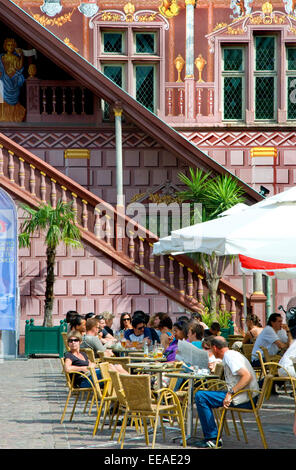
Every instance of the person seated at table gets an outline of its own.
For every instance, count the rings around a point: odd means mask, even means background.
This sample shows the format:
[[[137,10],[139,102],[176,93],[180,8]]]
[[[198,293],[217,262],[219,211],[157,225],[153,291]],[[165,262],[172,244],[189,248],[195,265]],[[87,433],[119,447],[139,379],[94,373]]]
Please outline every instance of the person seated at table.
[[[159,325],[159,329],[161,333],[160,340],[161,344],[165,350],[174,339],[174,336],[172,331],[173,327],[173,323],[170,317],[166,314],[160,321]]]
[[[70,324],[70,331],[77,331],[83,335],[85,334],[86,328],[86,321],[84,317],[82,315],[78,314],[71,319]]]
[[[245,356],[238,352],[228,348],[228,344],[224,337],[215,336],[211,338],[211,348],[213,353],[216,357],[221,359],[224,366],[225,380],[227,389],[219,391],[208,391],[200,390],[196,392],[195,399],[198,415],[204,436],[204,441],[196,441],[193,445],[199,448],[211,448],[216,447],[216,441],[218,433],[217,427],[213,411],[214,408],[219,408],[223,406],[227,408],[231,405],[233,407],[252,409],[252,405],[246,392],[240,394],[233,398],[234,394],[245,389],[251,389],[255,391],[252,395],[255,405],[258,398],[259,388],[254,370]],[[222,439],[219,439],[217,447],[222,447]]]
[[[154,345],[155,341],[156,343],[160,343],[160,340],[158,335],[155,329],[148,326],[150,321],[150,317],[149,314],[145,314],[144,312],[139,310],[140,311],[135,311],[133,315],[133,319],[136,318],[141,318],[144,323],[145,327],[149,329],[150,331],[151,340]]]
[[[94,367],[95,369],[98,380],[103,379],[99,368],[96,367],[96,364],[90,361],[87,355],[84,351],[80,351],[80,347],[82,342],[82,335],[77,331],[73,331],[68,334],[67,339],[70,351],[67,351],[64,356],[65,362],[65,372],[70,373],[76,371],[84,373],[85,375],[89,375],[89,367]],[[82,376],[76,375],[75,380],[75,385],[81,388],[88,388],[90,385],[88,380]],[[121,364],[109,364],[109,369],[114,370],[122,374],[127,374],[128,372],[123,368]],[[90,375],[89,377],[91,381],[92,380]]]
[[[280,368],[278,371],[279,376],[287,376],[287,371],[291,377],[296,377],[296,372],[294,366],[294,360],[296,363],[296,313],[290,314],[289,315],[289,311],[287,317],[288,322],[288,326],[290,330],[292,338],[292,341],[289,347],[284,354],[278,363],[287,370]],[[295,307],[294,308],[296,311]]]
[[[97,315],[93,312],[88,312],[90,313],[85,314],[84,318],[86,319],[84,320],[88,320],[89,318],[93,318]]]
[[[168,314],[163,312],[158,312],[151,318],[147,326],[154,329],[157,333],[160,341],[161,338],[161,331],[159,327],[159,325],[162,319],[168,316]]]
[[[171,342],[164,352],[164,356],[166,357],[167,361],[168,362],[175,361],[177,352],[178,344],[178,340],[180,340],[187,339],[188,333],[188,321],[178,321],[174,323],[173,328],[173,332],[174,338],[172,342]]]
[[[209,358],[208,367],[211,373],[214,373],[215,369],[217,363],[221,363],[223,361],[220,359],[215,357],[215,356],[212,351],[211,346],[211,339],[215,337],[213,336],[209,336],[206,338],[202,341],[202,348],[207,351]]]
[[[250,344],[254,343],[259,334],[263,331],[263,328],[261,323],[260,320],[257,315],[253,314],[248,314],[246,318],[246,320],[247,332],[244,332],[244,331],[240,329],[239,331],[243,337],[243,341],[235,341],[232,346],[232,348],[241,352],[243,343],[244,344]]]
[[[219,323],[217,322],[213,322],[210,327],[209,329],[205,329],[204,332],[204,337],[211,336],[217,336],[221,335],[221,328]]]
[[[268,319],[267,325],[257,337],[252,350],[251,357],[251,363],[253,367],[260,367],[260,362],[257,356],[257,351],[262,347],[266,347],[270,355],[276,355],[281,351],[285,351],[289,346],[292,340],[291,333],[287,325],[282,323],[282,318],[281,314],[277,313],[272,313]]]
[[[137,316],[132,318],[132,329],[126,330],[124,334],[127,341],[127,347],[131,347],[134,344],[136,347],[141,348],[145,339],[148,345],[152,344],[152,338],[150,329],[146,327],[142,316]]]
[[[105,325],[104,330],[105,330],[113,337],[115,337],[114,334],[112,327],[115,316],[111,313],[107,311],[106,311],[101,314],[104,316],[105,321]]]
[[[114,337],[105,329],[106,323],[105,319],[103,314],[99,314],[101,315],[96,315],[97,321],[98,319],[100,329],[102,334],[101,333],[100,338],[103,344],[110,345],[110,346],[116,342],[117,342],[117,339]]]
[[[181,316],[177,318],[177,321],[185,321],[189,323],[190,322],[190,318],[185,315],[181,315]]]
[[[66,315],[65,320],[67,324],[67,332],[70,332],[72,328],[71,327],[71,321],[73,321],[75,317],[79,315],[77,311],[71,310],[66,313]]]
[[[89,318],[86,322],[86,333],[83,337],[81,348],[90,348],[94,351],[95,357],[99,357],[99,352],[103,352],[106,357],[114,356],[113,352],[106,347],[101,341],[98,336],[99,328],[98,320],[95,318]]]
[[[203,319],[201,314],[197,312],[192,312],[191,315],[191,321],[194,320],[195,320],[201,324],[203,326],[204,330],[209,329],[207,324],[203,322]]]
[[[189,323],[188,328],[188,338],[189,342],[195,346],[200,349],[202,349],[202,342],[204,335],[204,329],[202,325],[198,322],[194,320]]]
[[[132,329],[132,325],[131,324],[132,318],[130,314],[126,312],[125,312],[121,314],[120,319],[120,327],[118,331],[116,332],[118,336],[124,335],[124,332],[127,330]]]

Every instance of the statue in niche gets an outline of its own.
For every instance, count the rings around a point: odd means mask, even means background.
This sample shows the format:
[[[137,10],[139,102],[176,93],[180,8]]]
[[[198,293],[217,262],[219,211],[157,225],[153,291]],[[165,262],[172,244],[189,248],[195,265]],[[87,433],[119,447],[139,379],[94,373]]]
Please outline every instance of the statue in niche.
[[[283,0],[284,2],[285,10],[288,15],[292,15],[295,16],[296,14],[296,0]]]
[[[231,18],[234,19],[241,17],[243,17],[249,14],[251,14],[252,10],[251,4],[253,3],[253,0],[231,0],[230,3],[230,7],[235,15],[230,15]]]
[[[22,49],[18,48],[15,39],[11,38],[6,38],[3,45],[3,48],[5,52],[0,54],[0,121],[11,122],[21,122],[24,120],[26,109],[18,102],[21,88],[25,81],[23,74],[24,64],[24,58]]]

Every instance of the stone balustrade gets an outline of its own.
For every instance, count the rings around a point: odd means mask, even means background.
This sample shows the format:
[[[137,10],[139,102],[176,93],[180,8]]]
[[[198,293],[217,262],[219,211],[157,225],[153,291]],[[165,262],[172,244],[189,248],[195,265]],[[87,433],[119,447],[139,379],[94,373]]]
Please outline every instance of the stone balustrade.
[[[100,114],[98,107],[98,102],[91,93],[77,82],[71,80],[67,80],[62,82],[54,80],[41,80],[37,78],[31,78],[26,81],[27,106],[26,122],[49,122],[53,123],[60,122],[68,122],[72,123],[79,122],[92,123],[96,122]]]
[[[186,118],[186,124],[203,123],[203,124],[217,122],[217,117],[215,114],[215,102],[214,83],[210,82],[200,82],[196,81],[193,90],[192,96],[188,97],[191,99],[185,99],[185,93],[188,93],[184,82],[167,82],[165,86],[166,94],[166,120],[171,124],[184,124],[184,118]],[[188,112],[186,103],[193,104],[194,112],[194,118],[187,120]]]

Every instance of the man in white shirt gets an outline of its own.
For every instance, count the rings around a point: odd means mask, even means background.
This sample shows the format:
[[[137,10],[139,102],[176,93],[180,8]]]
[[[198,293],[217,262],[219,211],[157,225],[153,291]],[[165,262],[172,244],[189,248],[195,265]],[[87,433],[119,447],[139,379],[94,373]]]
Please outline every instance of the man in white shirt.
[[[210,337],[211,347],[212,351],[216,358],[221,359],[224,367],[225,380],[227,385],[227,390],[221,391],[197,391],[195,395],[195,400],[198,414],[204,436],[204,441],[195,442],[193,445],[199,448],[212,448],[216,446],[216,441],[218,432],[213,412],[213,408],[218,408],[223,406],[227,408],[231,406],[243,408],[253,408],[246,391],[232,398],[234,394],[244,389],[250,389],[255,391],[252,396],[255,404],[259,390],[255,372],[247,358],[240,353],[234,350],[229,350],[227,341],[222,336]],[[220,439],[217,447],[222,447],[222,439]]]
[[[261,353],[261,347],[266,347],[270,355],[275,355],[281,350],[286,350],[289,346],[292,340],[291,334],[287,325],[282,323],[282,318],[281,314],[277,313],[272,313],[269,318],[267,325],[263,330],[258,336],[255,342],[252,350],[251,361],[252,366],[255,367],[261,366],[257,354],[258,349]]]

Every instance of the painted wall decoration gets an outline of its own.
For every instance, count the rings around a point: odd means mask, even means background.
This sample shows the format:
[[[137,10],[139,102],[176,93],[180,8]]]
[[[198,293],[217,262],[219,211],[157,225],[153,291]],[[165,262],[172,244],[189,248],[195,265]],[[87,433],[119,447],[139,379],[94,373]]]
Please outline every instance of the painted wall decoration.
[[[5,52],[0,54],[0,78],[2,95],[2,99],[0,105],[0,121],[17,122],[23,121],[25,116],[26,110],[18,101],[19,101],[20,90],[25,81],[23,73],[24,67],[24,57],[22,49],[18,48],[14,38],[6,38],[3,45],[3,48]]]
[[[285,8],[286,13],[290,15],[296,15],[296,0],[283,0]]]
[[[229,16],[234,19],[235,18],[241,17],[252,13],[252,6],[253,0],[231,0],[230,3],[230,7],[234,14]]]

